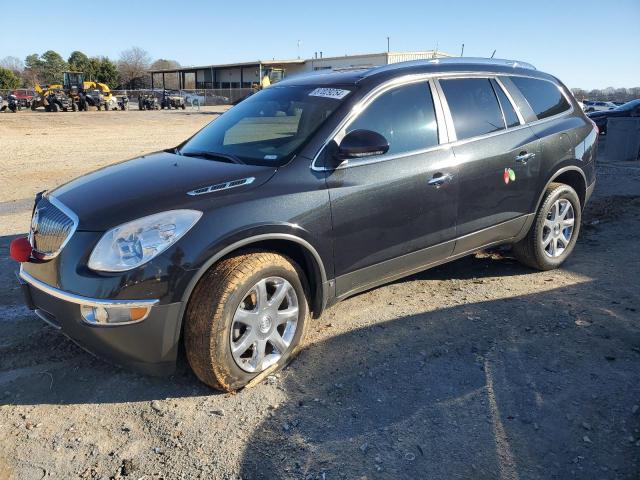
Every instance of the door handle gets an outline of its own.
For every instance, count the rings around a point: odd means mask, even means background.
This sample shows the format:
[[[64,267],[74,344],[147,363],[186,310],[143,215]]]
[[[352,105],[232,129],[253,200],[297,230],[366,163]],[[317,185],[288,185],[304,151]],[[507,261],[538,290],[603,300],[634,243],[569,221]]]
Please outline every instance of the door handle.
[[[445,173],[447,174],[436,173],[427,183],[431,186],[439,187],[446,183],[448,183],[452,180],[453,176],[451,174]]]
[[[535,157],[535,153],[528,153],[523,151],[517,156],[515,158],[516,163],[517,163],[525,165],[529,160],[534,158]]]

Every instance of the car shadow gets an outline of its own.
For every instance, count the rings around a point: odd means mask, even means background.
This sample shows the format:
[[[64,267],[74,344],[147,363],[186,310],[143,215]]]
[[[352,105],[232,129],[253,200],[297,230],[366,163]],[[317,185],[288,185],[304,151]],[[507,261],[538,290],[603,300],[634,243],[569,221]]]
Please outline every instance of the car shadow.
[[[280,385],[288,396],[255,431],[252,441],[245,448],[240,476],[244,478],[430,478],[516,479],[521,478],[603,478],[604,471],[616,472],[616,478],[631,478],[640,458],[636,445],[620,441],[620,435],[612,425],[624,424],[629,431],[640,426],[630,407],[638,398],[640,331],[633,324],[633,312],[620,305],[603,305],[593,300],[597,279],[571,286],[528,295],[468,304],[419,313],[335,335],[312,345],[281,375]],[[573,299],[581,305],[568,306],[567,299]],[[592,311],[585,320],[587,307]]]

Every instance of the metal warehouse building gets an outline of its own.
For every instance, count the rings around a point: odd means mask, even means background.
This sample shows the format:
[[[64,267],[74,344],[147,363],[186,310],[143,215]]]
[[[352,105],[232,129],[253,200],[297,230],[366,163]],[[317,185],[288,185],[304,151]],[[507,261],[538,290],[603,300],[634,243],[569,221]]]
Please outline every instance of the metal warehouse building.
[[[445,57],[452,57],[448,54],[434,49],[426,51],[400,52],[390,52],[355,55],[348,55],[336,57],[324,57],[320,55],[310,59],[253,61],[228,64],[183,67],[175,69],[157,70],[150,71],[153,88],[181,89],[211,89],[234,88],[249,88],[258,83],[263,76],[273,70],[284,71],[286,78],[297,74],[327,69],[337,69],[380,66],[404,61]]]

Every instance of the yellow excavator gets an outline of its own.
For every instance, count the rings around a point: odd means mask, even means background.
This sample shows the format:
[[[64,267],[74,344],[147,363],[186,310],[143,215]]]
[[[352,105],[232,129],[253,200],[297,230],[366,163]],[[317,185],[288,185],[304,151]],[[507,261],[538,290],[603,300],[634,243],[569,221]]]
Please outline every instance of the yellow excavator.
[[[99,110],[117,109],[118,101],[112,94],[110,89],[106,84],[93,81],[85,81],[83,72],[63,72],[63,84],[39,85],[34,86],[36,94],[31,106],[32,111],[43,105],[46,111],[68,111],[87,110],[89,106],[94,106]]]
[[[46,111],[57,111],[62,110],[65,108],[73,107],[64,93],[63,86],[62,84],[56,84],[42,85],[36,84],[34,88],[35,94],[31,104],[31,110],[35,110],[40,107],[44,107]]]
[[[260,83],[253,83],[251,87],[251,91],[246,95],[241,97],[231,104],[236,105],[243,100],[263,89],[268,88],[271,84],[276,83],[284,79],[285,75],[285,69],[281,68],[277,68],[267,68],[262,71],[262,78],[260,79]]]
[[[261,90],[268,87],[272,84],[284,79],[285,73],[285,69],[281,68],[268,68],[263,71],[263,75],[261,79],[259,84],[254,83],[252,87],[255,90]]]

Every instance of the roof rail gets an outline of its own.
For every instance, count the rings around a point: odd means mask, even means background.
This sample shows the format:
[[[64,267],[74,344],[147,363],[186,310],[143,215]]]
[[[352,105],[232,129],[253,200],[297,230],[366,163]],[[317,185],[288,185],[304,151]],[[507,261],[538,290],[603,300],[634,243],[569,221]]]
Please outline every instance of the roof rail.
[[[477,57],[448,57],[441,58],[414,60],[394,63],[374,68],[369,71],[367,76],[378,73],[408,67],[416,66],[439,65],[456,65],[479,64],[501,66],[507,66],[515,68],[523,68],[536,70],[536,67],[529,63],[517,60],[501,59]]]
[[[449,57],[447,58],[438,58],[427,60],[428,63],[436,64],[441,63],[449,64],[466,63],[497,65],[510,66],[514,68],[518,67],[536,70],[536,67],[530,63],[518,60],[510,59],[503,59],[479,57]]]

